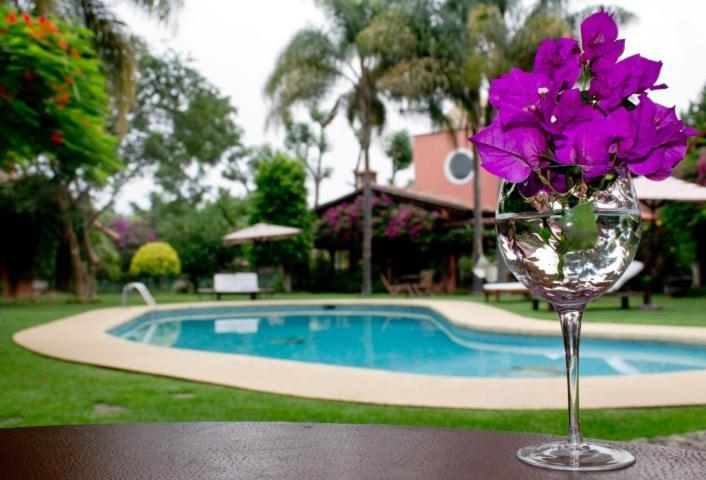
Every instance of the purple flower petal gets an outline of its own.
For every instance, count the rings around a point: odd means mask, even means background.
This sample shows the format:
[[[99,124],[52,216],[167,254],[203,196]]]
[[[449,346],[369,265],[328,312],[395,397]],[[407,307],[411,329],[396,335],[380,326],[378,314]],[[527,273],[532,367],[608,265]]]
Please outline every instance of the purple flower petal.
[[[581,165],[587,177],[595,177],[603,175],[613,170],[613,160],[618,150],[618,144],[630,135],[629,127],[624,118],[617,116],[604,117],[600,112],[594,111],[593,119],[587,123],[582,124],[576,131],[572,139],[569,153],[568,164]]]
[[[597,73],[591,82],[588,96],[599,101],[600,108],[607,112],[621,105],[623,101],[632,95],[641,93],[654,87],[660,72],[662,63],[657,61],[652,61],[635,54],[619,62],[611,69]]]
[[[542,108],[545,101],[550,101],[550,92],[552,85],[545,73],[530,73],[514,68],[507,74],[491,82],[489,93],[489,103],[499,111],[499,120],[504,128],[520,125],[537,125],[540,121]]]
[[[591,68],[594,73],[611,67],[618,60],[624,49],[624,40],[617,40],[618,32],[618,27],[611,15],[604,11],[600,11],[588,17],[582,22],[581,27],[582,46],[584,51],[583,59],[591,64]]]
[[[630,133],[628,137],[624,139],[619,143],[618,156],[622,158],[635,159],[641,158],[648,154],[655,144],[656,134],[655,116],[656,112],[656,104],[649,99],[646,94],[640,95],[640,102],[634,110],[630,111],[623,109],[619,109],[610,114],[615,118],[619,118],[624,122],[628,124]]]
[[[580,73],[579,55],[580,51],[578,43],[575,39],[567,38],[560,38],[556,40],[546,39],[540,44],[535,56],[534,67],[534,72],[545,74],[551,82],[558,86],[560,89],[573,87]]]
[[[559,134],[569,129],[573,129],[579,124],[591,121],[594,109],[591,105],[584,102],[581,98],[581,93],[579,89],[575,88],[565,91],[561,94],[557,103],[551,111],[549,118],[545,120],[542,126],[548,131],[555,134]]]
[[[540,157],[547,150],[546,139],[541,129],[532,127],[516,127],[505,131],[497,121],[493,123],[468,140],[475,144],[483,167],[491,173],[513,183],[524,181],[530,174],[533,167],[539,165]]]
[[[612,68],[617,62],[624,51],[625,45],[625,40],[621,39],[614,42],[608,47],[605,50],[600,56],[594,58],[591,62],[591,70],[594,74]]]
[[[634,146],[627,152],[628,169],[635,175],[644,175],[653,180],[661,180],[671,175],[671,171],[686,155],[688,137],[697,134],[692,128],[686,126],[677,116],[674,108],[668,108],[653,102],[643,94],[640,98],[640,106],[630,114],[643,110],[634,117],[638,126]]]

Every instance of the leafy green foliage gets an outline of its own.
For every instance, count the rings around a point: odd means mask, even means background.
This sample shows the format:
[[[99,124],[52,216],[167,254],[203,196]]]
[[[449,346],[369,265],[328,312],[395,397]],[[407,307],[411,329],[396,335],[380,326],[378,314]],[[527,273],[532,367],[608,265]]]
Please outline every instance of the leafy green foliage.
[[[280,153],[275,153],[273,157],[260,164],[255,181],[257,189],[254,193],[251,223],[260,222],[300,228],[303,233],[293,239],[253,245],[252,255],[257,266],[274,266],[281,265],[287,270],[305,268],[312,244],[312,215],[307,206],[306,174],[300,162]]]
[[[192,281],[197,284],[204,278],[211,278],[213,274],[222,271],[228,271],[234,268],[233,259],[243,252],[237,247],[223,245],[222,237],[230,232],[246,226],[250,211],[250,201],[232,197],[222,189],[218,198],[199,206],[186,202],[166,202],[154,196],[152,209],[149,213],[160,237],[169,242],[179,253],[182,264],[182,271],[190,276]]]
[[[394,185],[396,174],[400,171],[408,168],[412,163],[412,145],[408,130],[402,130],[394,133],[387,138],[385,144],[385,152],[392,163],[392,175],[390,180],[390,184]]]
[[[671,256],[677,265],[683,269],[687,269],[697,261],[700,239],[697,232],[702,232],[706,231],[706,209],[702,205],[679,202],[674,202],[668,204],[660,210],[659,214],[665,235],[663,248],[664,252]]]
[[[317,105],[313,105],[309,110],[310,123],[293,121],[289,118],[285,119],[286,136],[285,141],[285,146],[292,151],[297,158],[301,159],[314,184],[314,207],[318,207],[319,199],[320,185],[324,179],[329,178],[332,174],[332,168],[323,166],[323,157],[331,149],[326,133],[326,129],[333,120],[336,114],[336,109],[327,112],[320,109]]]
[[[0,181],[0,231],[12,233],[0,235],[0,263],[4,268],[10,284],[9,291],[13,292],[19,281],[24,278],[35,278],[52,279],[54,272],[56,255],[59,248],[59,230],[57,206],[54,197],[54,188],[48,180],[39,175],[31,175],[12,180]]]
[[[25,14],[20,14],[0,4],[0,130],[4,133],[0,138],[0,168],[10,168],[16,164],[35,163],[45,156],[55,160],[50,166],[56,175],[71,179],[80,174],[89,181],[103,181],[106,176],[120,168],[121,164],[115,152],[115,140],[104,131],[109,112],[104,80],[90,43],[91,37],[86,31]]]
[[[680,176],[690,180],[695,180],[699,183],[706,186],[706,85],[704,85],[697,100],[690,103],[687,111],[683,113],[684,122],[698,131],[700,135],[689,138],[689,150],[684,161],[678,165],[677,170]]]
[[[177,252],[172,246],[165,242],[151,242],[144,245],[137,250],[131,262],[130,269],[130,275],[137,277],[144,276],[159,278],[178,275],[181,271],[181,263]]]
[[[278,59],[275,68],[268,79],[265,88],[265,93],[276,100],[272,113],[277,116],[284,117],[292,106],[298,102],[320,101],[325,98],[340,76],[339,65],[339,52],[331,39],[323,31],[307,28],[296,33]]]
[[[60,16],[73,25],[85,28],[92,32],[92,45],[101,60],[102,70],[109,80],[109,88],[115,113],[113,130],[121,135],[125,133],[127,116],[133,104],[135,93],[135,73],[136,64],[134,48],[125,25],[114,13],[112,4],[103,0],[17,0],[13,2],[20,8],[34,12],[38,15],[49,16],[53,15]],[[128,3],[150,16],[162,21],[168,21],[171,15],[181,7],[183,0],[129,0]]]
[[[567,252],[583,250],[592,248],[596,243],[598,239],[598,229],[592,203],[586,202],[577,205],[565,211],[560,222],[564,239],[566,243]]]
[[[206,169],[223,162],[231,151],[240,148],[241,131],[235,122],[236,110],[227,96],[222,95],[216,87],[190,66],[188,61],[171,51],[156,58],[142,45],[140,52],[138,90],[135,109],[130,121],[130,128],[121,147],[121,152],[130,170],[130,175],[142,174],[147,167],[154,171],[155,180],[164,191],[174,198],[190,198],[195,201],[199,200],[206,188],[200,181],[205,175]]]

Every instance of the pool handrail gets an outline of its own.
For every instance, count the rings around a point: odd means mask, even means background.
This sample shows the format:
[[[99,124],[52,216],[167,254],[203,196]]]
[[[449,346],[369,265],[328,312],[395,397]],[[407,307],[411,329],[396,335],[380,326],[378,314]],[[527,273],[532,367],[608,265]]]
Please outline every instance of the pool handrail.
[[[128,304],[128,296],[130,291],[133,290],[137,291],[149,307],[152,308],[156,307],[157,303],[156,301],[145,284],[141,282],[130,282],[123,287],[122,294],[122,306],[127,308]]]

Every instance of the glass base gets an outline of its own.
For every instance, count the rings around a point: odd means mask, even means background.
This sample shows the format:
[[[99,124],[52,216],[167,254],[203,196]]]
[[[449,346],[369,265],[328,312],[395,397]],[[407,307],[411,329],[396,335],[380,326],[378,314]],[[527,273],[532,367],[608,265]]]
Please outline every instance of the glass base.
[[[593,443],[583,443],[575,445],[562,441],[524,447],[517,452],[517,457],[522,461],[531,465],[548,469],[578,471],[592,471],[613,470],[627,467],[635,463],[635,458],[630,452],[616,447]]]

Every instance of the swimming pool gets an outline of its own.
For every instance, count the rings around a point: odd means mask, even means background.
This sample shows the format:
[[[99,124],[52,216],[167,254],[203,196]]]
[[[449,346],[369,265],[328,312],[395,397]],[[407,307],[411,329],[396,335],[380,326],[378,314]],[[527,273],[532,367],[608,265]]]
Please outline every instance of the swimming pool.
[[[151,312],[110,330],[110,334],[132,341],[174,348],[218,352],[297,361],[430,375],[462,377],[550,377],[564,375],[564,359],[558,328],[556,337],[488,333],[455,326],[434,310],[424,307],[392,305],[357,305],[270,305],[199,308]],[[581,350],[581,375],[615,376],[706,369],[706,348],[672,343],[637,341],[583,339]]]

